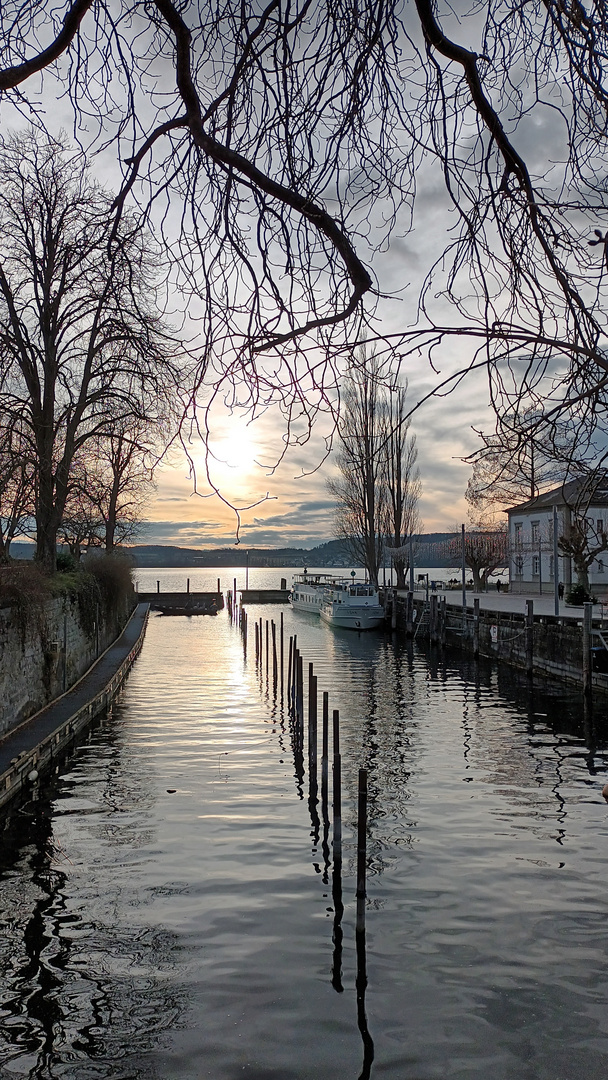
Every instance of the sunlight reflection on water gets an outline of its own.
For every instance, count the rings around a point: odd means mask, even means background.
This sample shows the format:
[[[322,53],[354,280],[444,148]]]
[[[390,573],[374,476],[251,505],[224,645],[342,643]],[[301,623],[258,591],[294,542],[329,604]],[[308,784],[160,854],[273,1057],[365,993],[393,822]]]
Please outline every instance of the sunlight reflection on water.
[[[375,1053],[370,1075],[397,1080],[492,1075],[493,1080],[600,1080],[608,1050],[605,873],[608,839],[608,810],[600,796],[608,767],[604,728],[585,719],[574,696],[530,689],[515,672],[471,663],[452,654],[442,661],[383,636],[340,633],[285,608],[251,607],[248,654],[224,612],[215,618],[151,618],[144,649],[110,718],[78,749],[37,801],[12,812],[5,835],[1,903],[5,931],[0,952],[3,985],[0,1066],[6,1076],[94,1078],[353,1080],[362,1075],[365,1044],[357,1022],[355,915],[357,769],[367,767],[369,782],[366,1015]],[[303,652],[341,717],[344,838],[341,895],[332,876],[331,833],[315,837],[306,784],[299,790],[287,717],[253,654],[253,619],[281,617]],[[338,925],[336,903],[345,907]]]

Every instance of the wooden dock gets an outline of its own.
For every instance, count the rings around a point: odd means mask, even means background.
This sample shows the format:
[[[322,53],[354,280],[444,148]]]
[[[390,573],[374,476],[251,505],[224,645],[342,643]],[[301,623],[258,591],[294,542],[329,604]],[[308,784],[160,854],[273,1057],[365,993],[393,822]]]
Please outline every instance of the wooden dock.
[[[167,615],[214,615],[224,607],[224,598],[222,592],[157,592],[138,592],[137,596],[140,602],[149,603],[151,610],[160,612]]]
[[[290,593],[291,589],[242,589],[236,590],[240,593],[242,605],[252,604],[284,604],[288,603]]]

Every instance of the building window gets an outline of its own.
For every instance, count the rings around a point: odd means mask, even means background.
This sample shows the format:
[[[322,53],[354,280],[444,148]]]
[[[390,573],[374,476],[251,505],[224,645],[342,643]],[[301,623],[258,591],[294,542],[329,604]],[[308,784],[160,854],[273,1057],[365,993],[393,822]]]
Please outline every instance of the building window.
[[[540,521],[534,521],[531,523],[532,535],[532,543],[538,543],[540,539]]]
[[[515,559],[515,576],[523,576],[523,557],[518,555]]]
[[[604,561],[602,560],[597,560],[597,572],[600,573],[604,573]]]
[[[603,533],[604,529],[604,524],[603,519],[598,519],[596,523],[596,530],[598,534],[599,534]]]
[[[552,579],[554,575],[554,558],[551,554],[549,561],[549,577]]]
[[[532,572],[534,576],[538,576],[539,572],[539,556],[534,554],[532,561]]]
[[[514,527],[515,531],[515,542],[516,546],[521,546],[522,542],[522,523],[515,523]]]

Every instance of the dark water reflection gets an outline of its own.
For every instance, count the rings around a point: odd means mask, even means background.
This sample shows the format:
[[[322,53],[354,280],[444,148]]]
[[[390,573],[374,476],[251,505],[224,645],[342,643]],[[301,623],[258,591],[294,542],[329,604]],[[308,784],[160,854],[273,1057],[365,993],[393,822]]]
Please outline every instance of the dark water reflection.
[[[145,646],[119,704],[34,801],[12,811],[3,834],[0,966],[2,989],[0,1076],[75,1080],[95,1078],[314,1080],[470,1078],[492,1075],[497,1080],[597,1080],[605,1074],[608,1047],[606,877],[608,810],[600,795],[608,770],[605,709],[584,712],[579,695],[529,683],[511,670],[470,663],[453,653],[428,654],[385,637],[332,632],[311,617],[286,614],[286,622],[341,717],[343,830],[342,860],[335,866],[329,805],[309,799],[307,762],[265,668],[257,669],[251,640],[245,661],[239,634],[226,619],[151,619]],[[355,934],[356,802],[358,769],[368,769],[368,891],[365,934]],[[249,617],[277,617],[277,610],[258,608]]]

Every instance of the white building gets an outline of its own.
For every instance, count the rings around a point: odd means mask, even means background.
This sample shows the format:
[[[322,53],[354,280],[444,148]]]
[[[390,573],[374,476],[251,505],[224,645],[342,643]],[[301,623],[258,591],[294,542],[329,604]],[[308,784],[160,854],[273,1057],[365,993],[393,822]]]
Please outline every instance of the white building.
[[[509,589],[515,593],[554,593],[554,521],[553,508],[557,510],[557,537],[567,535],[571,521],[575,515],[585,515],[592,545],[599,533],[608,532],[608,483],[598,486],[592,497],[584,497],[583,481],[575,480],[507,510],[509,525]],[[589,568],[589,582],[591,591],[597,594],[608,592],[608,551],[598,553]],[[557,567],[558,579],[567,591],[576,578],[571,558],[558,553]]]

